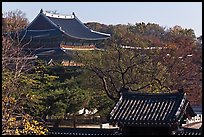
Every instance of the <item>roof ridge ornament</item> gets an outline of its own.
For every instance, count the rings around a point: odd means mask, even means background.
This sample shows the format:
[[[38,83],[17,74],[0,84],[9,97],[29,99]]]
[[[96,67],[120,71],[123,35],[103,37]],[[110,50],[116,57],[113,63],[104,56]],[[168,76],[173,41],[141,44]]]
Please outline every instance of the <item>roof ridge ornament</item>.
[[[43,9],[42,10],[41,8],[40,13],[43,13]]]
[[[48,17],[56,18],[67,19],[71,19],[75,18],[75,14],[69,15],[61,14],[57,13],[53,13],[45,12],[43,13]]]
[[[72,13],[72,14],[75,18],[75,13],[73,12]]]

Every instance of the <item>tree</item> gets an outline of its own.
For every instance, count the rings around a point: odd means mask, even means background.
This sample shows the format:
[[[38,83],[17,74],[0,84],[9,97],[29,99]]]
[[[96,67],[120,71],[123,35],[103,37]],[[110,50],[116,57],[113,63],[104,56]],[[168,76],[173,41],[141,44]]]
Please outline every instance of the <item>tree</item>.
[[[124,88],[128,88],[133,91],[148,92],[171,92],[179,88],[183,87],[187,90],[191,87],[193,82],[198,87],[199,76],[200,74],[198,69],[199,67],[193,63],[192,59],[196,59],[196,54],[195,35],[193,30],[183,29],[179,27],[170,28],[170,31],[163,28],[158,25],[149,23],[146,25],[143,23],[134,26],[128,25],[122,25],[110,26],[111,34],[112,34],[111,38],[104,42],[106,48],[105,51],[82,52],[78,54],[80,61],[85,64],[86,68],[95,74],[101,82],[101,84],[109,98],[115,101],[119,98],[121,89]],[[187,91],[187,95],[189,95],[190,91]],[[193,58],[190,58],[192,54]]]
[[[19,51],[13,50],[16,52],[12,52],[13,48],[12,42],[7,39],[3,37],[3,41],[2,45],[3,45],[2,67],[2,79],[2,117],[3,121],[2,126],[2,132],[5,134],[45,134],[47,131],[47,129],[43,127],[42,123],[37,122],[32,116],[27,114],[25,105],[29,105],[32,100],[33,100],[31,90],[32,82],[33,82],[32,78],[28,77],[27,72],[29,70],[33,67],[31,62],[26,56],[22,56],[21,51]]]
[[[56,120],[54,126],[58,127],[60,123],[60,121],[66,117],[68,113],[71,114],[77,114],[77,112],[83,107],[82,103],[85,99],[84,98],[84,90],[79,89],[78,82],[80,81],[75,80],[75,77],[81,73],[62,66],[55,66],[51,67],[42,65],[44,66],[39,65],[39,69],[34,70],[33,74],[38,74],[37,77],[33,77],[33,79],[39,83],[38,87],[36,87],[34,92],[39,95],[41,95],[39,104],[37,104],[36,109],[37,107],[37,111],[35,114],[36,117],[40,117],[46,121],[46,118],[49,117],[54,116]],[[43,93],[39,93],[39,91],[41,92]]]
[[[27,18],[26,19],[26,14],[21,11],[22,10],[16,9],[18,10],[15,10],[3,13],[2,16],[3,16],[2,19],[2,32],[4,33],[11,32],[15,32],[20,30],[27,26],[29,22]]]
[[[86,108],[83,110],[93,110],[102,106],[105,102],[98,103],[96,98],[100,98],[100,94],[97,94],[91,89],[82,88],[81,83],[86,79],[81,77],[83,70],[79,68],[68,68],[60,65],[54,66],[47,66],[41,62],[36,62],[36,67],[29,71],[29,77],[32,78],[32,83],[27,80],[23,82],[28,83],[32,87],[31,91],[33,100],[31,100],[27,106],[25,103],[26,112],[32,116],[38,119],[43,119],[45,122],[48,118],[53,120],[54,124],[53,126],[58,127],[63,119],[67,118],[71,118],[73,121],[73,127],[76,127],[76,121],[78,117],[84,115],[78,113],[80,109]]]
[[[184,29],[179,26],[174,27],[167,30],[165,38],[166,42],[169,46],[175,48],[172,48],[171,57],[172,55],[175,59],[174,63],[170,61],[165,63],[173,67],[169,67],[169,71],[171,72],[172,76],[172,77],[175,81],[175,83],[174,87],[183,86],[185,91],[186,91],[188,97],[192,104],[200,104],[201,102],[201,97],[202,95],[200,91],[201,91],[201,81],[200,81],[202,73],[200,72],[200,68],[202,68],[198,65],[201,63],[195,63],[198,62],[202,62],[201,55],[202,57],[201,51],[198,46],[197,43],[194,32],[192,29]],[[194,97],[196,96],[197,98]]]
[[[135,34],[145,36],[150,36],[156,38],[161,39],[165,33],[165,28],[160,26],[158,25],[160,24],[150,23],[145,24],[143,21],[142,23],[137,23],[134,25],[130,25],[129,27],[129,31]]]
[[[32,79],[28,77],[27,72],[34,67],[32,62],[32,58],[29,57],[29,55],[25,55],[22,51],[23,45],[14,39],[10,35],[6,35],[6,37],[2,36],[2,134],[6,134],[10,135],[17,134],[46,134],[47,130],[44,126],[43,123],[38,121],[30,115],[26,113],[26,109],[25,105],[29,105],[31,100],[33,100],[33,96],[30,91],[31,91]],[[17,31],[26,26],[27,19],[20,15],[25,15],[21,11],[17,10],[16,12],[8,12],[8,14],[5,14],[3,21],[3,32]]]
[[[165,69],[162,65],[162,64],[158,62],[153,62],[155,61],[149,58],[151,58],[150,54],[149,56],[141,51],[139,52],[135,52],[138,50],[123,49],[119,47],[115,46],[114,48],[109,48],[106,52],[100,53],[96,53],[90,57],[94,60],[83,62],[87,68],[96,74],[100,79],[108,97],[115,101],[117,101],[120,96],[121,89],[124,88],[129,88],[132,90],[136,91],[141,90],[145,88],[147,91],[152,92],[156,92],[155,86],[156,88],[160,87],[160,91],[169,89],[164,86],[166,85],[160,85],[159,74],[161,74]],[[86,55],[86,59],[88,58]]]

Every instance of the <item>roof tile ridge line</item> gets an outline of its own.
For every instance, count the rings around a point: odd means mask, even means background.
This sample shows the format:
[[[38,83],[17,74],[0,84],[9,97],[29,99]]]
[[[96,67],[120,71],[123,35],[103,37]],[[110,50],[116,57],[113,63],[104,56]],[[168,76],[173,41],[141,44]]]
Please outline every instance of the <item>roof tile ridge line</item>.
[[[75,16],[77,15],[74,15],[74,18],[85,27],[92,32],[105,35],[108,36],[112,36],[109,34],[96,31],[93,30],[89,28],[81,21]]]
[[[50,13],[45,11],[44,13],[43,11],[44,15],[45,15],[49,17],[58,18],[63,19],[72,19],[76,17],[74,15],[60,14]],[[56,17],[57,16],[59,17]],[[60,18],[60,16],[61,16],[61,17]],[[66,18],[66,17],[67,17],[68,18]]]
[[[58,29],[49,29],[37,30],[36,30],[31,29],[27,31],[53,31]]]
[[[112,117],[116,110],[123,101],[124,99],[125,98],[121,95],[117,102],[115,104],[112,108],[109,114],[110,114],[110,117]]]
[[[101,40],[106,39],[108,38],[84,38],[73,36],[69,34],[62,30],[61,29],[62,32],[70,37],[78,39],[87,40],[98,40],[103,39]]]
[[[156,95],[163,96],[169,96],[169,95],[173,96],[177,95],[176,96],[181,94],[178,92],[164,92],[156,93],[142,92],[122,92],[122,95],[143,95],[147,96],[145,95],[152,96],[156,96],[154,95],[158,96]]]
[[[188,107],[189,103],[187,99],[184,99],[184,98],[182,100],[179,106],[178,109],[175,114],[177,117],[176,117],[179,121],[183,116],[185,114],[185,111],[186,111],[187,107]],[[177,115],[176,114],[177,114]]]
[[[177,115],[179,115],[181,113],[179,109],[181,109],[181,107],[183,107],[183,104],[182,104],[183,102],[184,101],[185,104],[185,101],[187,100],[187,98],[185,98],[185,94],[182,93],[182,92],[177,92],[174,94],[177,95],[177,100],[176,101],[177,103],[175,104],[175,107],[177,107],[177,110],[174,111],[174,113],[173,113],[175,119],[178,119]],[[176,114],[178,114],[176,115]],[[181,105],[182,105],[182,106]]]
[[[36,19],[40,16],[41,12],[34,18],[34,19],[25,29],[27,30],[33,23],[33,21],[34,23]],[[41,10],[42,10],[42,9],[41,8]]]

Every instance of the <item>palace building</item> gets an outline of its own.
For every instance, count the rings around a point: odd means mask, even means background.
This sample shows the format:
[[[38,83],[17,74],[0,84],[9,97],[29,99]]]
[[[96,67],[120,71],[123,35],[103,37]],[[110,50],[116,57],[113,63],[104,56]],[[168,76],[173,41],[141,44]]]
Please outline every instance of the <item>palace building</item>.
[[[95,50],[97,47],[97,43],[102,40],[104,40],[110,38],[110,34],[95,31],[91,29],[90,29],[86,26],[78,19],[74,13],[71,14],[73,15],[66,15],[54,14],[47,12],[45,12],[41,9],[39,14],[36,17],[26,28],[21,31],[20,31],[19,35],[20,39],[22,39],[24,43],[29,43],[23,48],[28,50],[26,51],[31,51],[34,55],[48,59],[61,58],[66,58],[66,56],[69,60],[71,57],[69,53],[70,53],[77,50]]]

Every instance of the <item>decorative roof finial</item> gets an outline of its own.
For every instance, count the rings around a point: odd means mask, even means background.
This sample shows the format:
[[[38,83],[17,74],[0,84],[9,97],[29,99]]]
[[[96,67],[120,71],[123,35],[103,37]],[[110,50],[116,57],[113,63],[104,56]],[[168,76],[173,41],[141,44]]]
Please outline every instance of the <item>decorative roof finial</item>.
[[[42,10],[41,8],[40,13],[43,13],[43,9]]]
[[[72,13],[72,14],[75,18],[75,13],[73,12]]]

